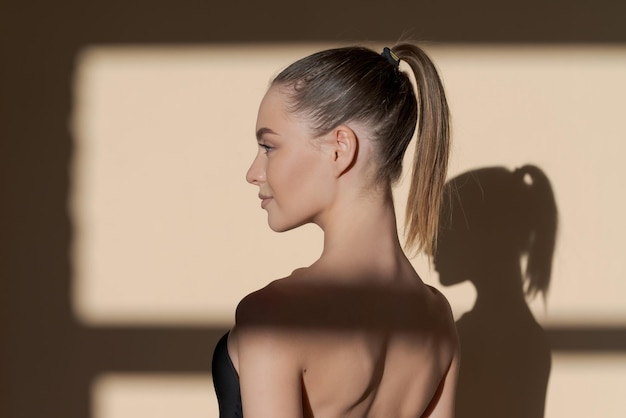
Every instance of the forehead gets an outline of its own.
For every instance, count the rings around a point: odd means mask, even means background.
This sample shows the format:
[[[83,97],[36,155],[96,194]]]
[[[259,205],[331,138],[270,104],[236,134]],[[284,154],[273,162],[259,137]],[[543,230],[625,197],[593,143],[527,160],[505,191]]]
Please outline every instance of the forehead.
[[[297,117],[294,113],[289,111],[288,102],[288,94],[284,91],[284,87],[276,86],[271,86],[260,103],[257,119],[257,129],[265,127],[275,129],[276,125],[291,124],[296,124],[302,126],[307,126],[306,121],[301,117]],[[275,126],[268,126],[270,124]]]

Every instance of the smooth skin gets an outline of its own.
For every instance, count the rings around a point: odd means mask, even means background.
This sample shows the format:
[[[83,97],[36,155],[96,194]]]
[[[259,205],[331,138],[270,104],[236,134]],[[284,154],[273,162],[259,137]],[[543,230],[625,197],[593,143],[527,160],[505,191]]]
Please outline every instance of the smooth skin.
[[[454,417],[454,394],[459,364],[458,343],[449,304],[440,293],[423,283],[405,256],[397,235],[395,214],[390,187],[378,186],[374,181],[375,155],[365,127],[354,123],[347,123],[320,137],[312,138],[307,120],[287,112],[285,92],[278,86],[272,86],[262,101],[257,120],[258,153],[247,174],[247,181],[257,186],[271,229],[283,232],[311,221],[324,230],[324,250],[318,261],[245,297],[237,307],[236,324],[229,336],[228,350],[240,377],[244,416],[248,418],[347,417]]]

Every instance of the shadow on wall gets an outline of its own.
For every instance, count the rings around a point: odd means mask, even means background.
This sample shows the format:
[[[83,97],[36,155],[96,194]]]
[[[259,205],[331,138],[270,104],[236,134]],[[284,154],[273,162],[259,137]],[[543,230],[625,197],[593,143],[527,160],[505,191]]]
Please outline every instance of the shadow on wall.
[[[469,171],[454,178],[446,184],[439,242],[434,261],[442,285],[449,286],[468,280],[476,287],[477,297],[474,307],[456,322],[461,344],[462,357],[457,397],[457,418],[480,417],[538,418],[544,416],[546,392],[551,366],[551,352],[546,334],[533,316],[526,301],[540,293],[544,298],[549,286],[557,225],[557,211],[554,196],[548,178],[538,167],[527,165],[512,172],[502,167],[485,168]]]
[[[469,2],[404,2],[395,19],[379,19],[380,12],[391,9],[388,4],[356,10],[351,2],[333,4],[334,14],[311,2],[306,20],[325,24],[306,24],[288,17],[291,3],[285,1],[251,2],[242,9],[240,2],[190,2],[177,8],[165,1],[101,2],[90,4],[73,0],[60,4],[49,2],[13,2],[0,13],[3,61],[0,70],[2,86],[0,136],[1,185],[0,290],[0,364],[0,416],[16,418],[49,417],[89,417],[91,413],[90,384],[103,373],[210,373],[210,351],[226,329],[205,327],[87,327],[79,324],[72,310],[71,290],[74,274],[70,252],[75,222],[67,208],[71,185],[71,160],[76,149],[67,125],[73,109],[72,83],[77,54],[87,46],[104,44],[137,45],[173,44],[183,47],[200,44],[308,42],[336,42],[341,39],[397,39],[398,33],[414,31],[422,38],[439,42],[526,43],[623,43],[626,39],[626,26],[623,21],[625,3],[603,0],[590,5],[585,2],[574,3],[566,19],[559,2],[520,2],[511,18],[494,18],[497,8],[488,13]],[[593,353],[626,352],[626,328],[622,326],[577,326],[547,329],[551,347],[562,352]],[[496,333],[486,330],[473,341],[489,341],[504,333],[502,328]],[[480,353],[489,360],[505,356],[490,354],[499,347],[494,341]],[[530,20],[540,25],[532,31],[510,23]],[[446,10],[455,10],[463,19],[449,19]],[[521,377],[509,375],[501,384],[520,381]],[[471,376],[467,357],[462,373]],[[355,17],[346,26],[344,16],[348,13]],[[489,300],[488,293],[480,289],[479,297]],[[494,391],[486,405],[497,399]],[[484,388],[477,379],[476,388]]]

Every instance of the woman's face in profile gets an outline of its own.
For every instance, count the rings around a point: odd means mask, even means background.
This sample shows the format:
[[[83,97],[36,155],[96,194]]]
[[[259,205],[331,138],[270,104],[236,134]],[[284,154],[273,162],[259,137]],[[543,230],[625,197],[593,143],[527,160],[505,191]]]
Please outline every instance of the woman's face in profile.
[[[268,222],[271,229],[280,232],[288,230],[309,222],[316,222],[330,202],[331,194],[329,183],[333,178],[332,173],[325,147],[312,138],[306,120],[289,113],[286,108],[285,96],[279,87],[274,86],[268,91],[261,103],[258,114],[256,128],[258,147],[258,152],[247,173],[246,178],[248,182],[259,187],[259,196],[261,200],[261,207],[268,212]]]

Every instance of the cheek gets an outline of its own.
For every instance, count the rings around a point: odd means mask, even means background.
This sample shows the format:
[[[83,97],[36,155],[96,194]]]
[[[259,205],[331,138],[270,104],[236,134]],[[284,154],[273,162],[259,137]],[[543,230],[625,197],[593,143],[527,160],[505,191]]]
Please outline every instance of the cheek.
[[[290,180],[294,183],[298,193],[306,194],[301,197],[311,204],[315,203],[320,204],[326,201],[330,190],[333,190],[330,186],[326,168],[318,155],[315,155],[307,159],[304,159],[294,166],[292,171],[293,175]]]
[[[311,221],[326,205],[330,196],[329,189],[325,180],[324,170],[319,157],[313,155],[305,156],[299,154],[299,158],[283,158],[270,161],[267,172],[269,185],[275,198],[275,204],[269,212],[270,227],[274,230],[286,230]]]
[[[273,186],[275,192],[285,195],[291,195],[300,193],[309,192],[316,188],[321,188],[323,181],[323,174],[321,162],[319,156],[309,153],[301,153],[285,154],[280,156],[280,159],[270,160],[267,171],[268,179]]]

